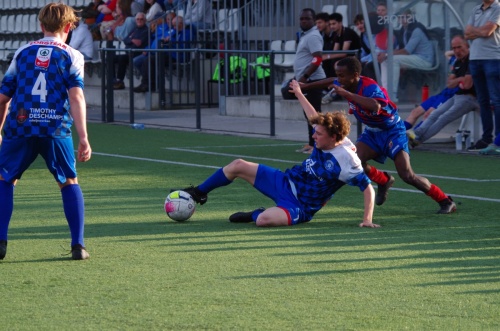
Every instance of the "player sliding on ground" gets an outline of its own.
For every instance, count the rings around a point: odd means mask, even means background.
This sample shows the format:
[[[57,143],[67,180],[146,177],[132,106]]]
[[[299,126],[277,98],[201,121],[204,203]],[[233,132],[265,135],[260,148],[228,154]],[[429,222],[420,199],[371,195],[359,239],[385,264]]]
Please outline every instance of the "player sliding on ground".
[[[394,182],[394,177],[385,172],[380,171],[367,163],[371,159],[383,164],[388,157],[394,161],[399,177],[405,182],[415,187],[429,196],[439,204],[440,208],[437,213],[442,214],[448,214],[456,211],[456,204],[442,190],[427,179],[414,173],[410,163],[408,144],[405,125],[399,116],[397,106],[389,100],[388,96],[375,81],[367,77],[360,76],[361,64],[355,57],[348,57],[338,61],[335,68],[337,77],[335,81],[330,78],[307,84],[301,84],[303,89],[327,87],[335,89],[335,93],[346,99],[349,104],[349,112],[365,125],[364,131],[356,143],[357,153],[362,162],[363,168],[370,179],[378,184],[376,204],[381,206],[386,200],[388,191]]]
[[[310,221],[316,213],[329,201],[336,191],[346,184],[358,187],[364,194],[364,211],[363,220],[358,226],[376,228],[380,226],[372,222],[375,193],[370,181],[364,172],[360,161],[355,152],[355,145],[347,138],[351,125],[345,114],[338,112],[322,114],[316,112],[303,95],[297,82],[293,80],[291,87],[305,110],[309,121],[314,129],[313,139],[315,143],[312,154],[302,163],[284,171],[239,159],[233,161],[224,167],[219,169],[199,186],[184,189],[197,203],[204,204],[207,200],[207,194],[218,187],[229,185],[237,178],[241,178],[251,184],[259,191],[274,201],[277,205],[266,209],[260,208],[250,212],[239,212],[230,216],[229,221],[238,223],[255,222],[257,226],[280,226],[293,225]]]

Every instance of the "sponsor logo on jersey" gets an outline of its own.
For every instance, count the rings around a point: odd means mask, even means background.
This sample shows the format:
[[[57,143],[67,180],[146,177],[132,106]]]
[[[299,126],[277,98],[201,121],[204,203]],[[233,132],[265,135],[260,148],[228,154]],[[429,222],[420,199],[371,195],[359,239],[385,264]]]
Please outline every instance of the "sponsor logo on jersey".
[[[17,114],[16,119],[19,124],[23,124],[28,118],[28,112],[23,108],[22,108],[18,110]]]
[[[52,48],[46,48],[42,47],[40,48],[39,48],[36,56],[35,65],[38,67],[44,68],[48,68],[49,67],[52,50]]]

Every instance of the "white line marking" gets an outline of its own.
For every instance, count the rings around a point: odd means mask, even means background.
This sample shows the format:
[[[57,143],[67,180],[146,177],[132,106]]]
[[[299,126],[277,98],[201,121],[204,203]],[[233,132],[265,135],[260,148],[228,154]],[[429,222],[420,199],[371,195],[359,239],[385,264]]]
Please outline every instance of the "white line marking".
[[[159,163],[172,164],[189,166],[194,167],[207,168],[218,169],[222,167],[220,166],[215,166],[201,165],[190,163],[171,161],[146,158],[128,156],[122,155],[112,154],[106,153],[92,152],[93,155],[109,156],[110,157],[129,159],[133,160],[144,161]]]
[[[216,169],[222,168],[219,166],[202,165],[198,164],[190,163],[171,161],[137,157],[106,153],[92,152],[93,155],[97,155],[104,156],[127,159],[142,161],[152,162],[159,163],[180,165],[203,168]],[[457,197],[467,199],[483,201],[498,202],[500,203],[500,199],[487,198],[472,196],[461,195],[450,193],[446,194],[450,195],[455,198]],[[417,190],[396,188],[392,187],[391,190],[396,191],[414,193],[423,193]],[[290,162],[292,161],[276,160],[283,162]]]
[[[195,150],[179,148],[164,148],[167,150],[171,150],[185,152],[203,154],[225,156],[237,158],[244,158],[249,159],[262,160],[278,162],[294,164],[301,162],[302,161],[293,161],[278,159],[269,158],[243,155],[233,154],[224,153],[212,152]]]
[[[254,145],[256,144],[250,145],[230,145],[210,146],[196,146],[190,148],[193,148],[201,149],[210,148],[231,148],[250,147],[267,147],[286,146],[301,146],[301,143],[289,143],[285,144],[270,144],[260,145],[262,144]],[[171,148],[167,148],[165,149],[169,149]]]
[[[278,159],[266,158],[262,157],[233,154],[214,152],[203,151],[183,148],[177,148],[171,147],[173,148],[164,148],[167,150],[171,150],[191,153],[195,153],[213,155],[227,156],[237,158],[243,158],[261,160],[265,160],[279,162],[296,164],[302,161],[293,161]],[[431,178],[435,178],[453,180],[459,181],[476,182],[500,182],[500,179],[476,179],[456,177],[446,176],[441,176],[426,174],[417,174],[420,176]],[[389,173],[397,174],[396,171],[383,170]]]

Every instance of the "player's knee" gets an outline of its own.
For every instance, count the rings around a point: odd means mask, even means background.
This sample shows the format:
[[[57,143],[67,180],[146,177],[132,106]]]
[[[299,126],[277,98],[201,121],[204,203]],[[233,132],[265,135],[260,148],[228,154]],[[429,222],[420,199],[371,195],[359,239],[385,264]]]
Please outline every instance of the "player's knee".
[[[270,225],[272,221],[270,217],[264,213],[260,213],[255,221],[256,225],[261,227],[270,226]]]

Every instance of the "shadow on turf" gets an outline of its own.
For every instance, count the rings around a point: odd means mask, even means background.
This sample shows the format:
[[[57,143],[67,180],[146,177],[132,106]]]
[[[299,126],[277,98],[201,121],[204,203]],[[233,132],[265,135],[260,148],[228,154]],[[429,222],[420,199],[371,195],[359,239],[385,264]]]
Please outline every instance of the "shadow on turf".
[[[330,264],[333,270],[281,273],[273,273],[248,275],[236,278],[258,279],[263,278],[284,278],[300,276],[314,276],[328,274],[373,272],[371,271],[410,269],[442,274],[443,280],[436,283],[424,283],[419,286],[447,286],[489,283],[498,283],[500,278],[500,248],[497,240],[498,236],[489,224],[481,223],[475,225],[445,222],[436,223],[434,218],[416,223],[410,218],[379,229],[359,229],[355,220],[340,221],[344,218],[340,215],[339,219],[333,222],[322,215],[312,222],[293,227],[271,228],[258,228],[251,224],[233,224],[225,220],[212,220],[208,221],[196,219],[183,222],[174,222],[170,220],[148,222],[92,223],[86,225],[86,238],[114,238],[126,241],[157,241],[160,246],[181,248],[177,253],[235,251],[233,252],[269,249],[277,256],[329,256],[329,258],[308,263],[312,266],[316,264]],[[55,226],[16,227],[10,230],[10,240],[56,239],[69,240],[69,231],[66,224]],[[4,263],[46,262],[69,260],[69,256],[61,255],[61,257],[18,261],[4,261]],[[374,257],[362,257],[358,259],[342,259],[345,253],[381,253]],[[287,249],[296,238],[295,252],[280,253],[280,248]],[[357,265],[361,262],[366,263],[366,268],[345,268],[351,263]],[[389,253],[396,250],[411,252],[393,256]],[[330,258],[337,248],[339,259]],[[139,239],[126,237],[129,236],[145,236]],[[336,264],[344,266],[340,269],[335,269]],[[166,237],[157,237],[163,233]],[[169,241],[174,236],[176,240]]]

